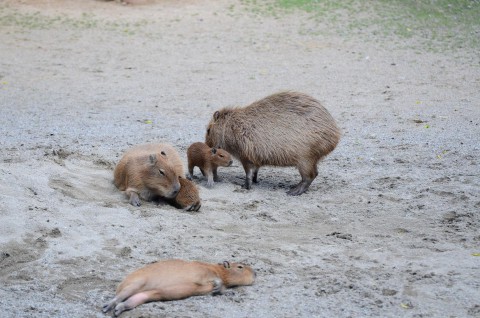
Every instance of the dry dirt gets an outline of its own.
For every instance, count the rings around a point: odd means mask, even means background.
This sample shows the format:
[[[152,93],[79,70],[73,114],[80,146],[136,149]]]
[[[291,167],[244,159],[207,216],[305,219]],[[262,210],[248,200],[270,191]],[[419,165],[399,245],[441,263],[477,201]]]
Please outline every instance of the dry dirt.
[[[142,6],[123,6],[116,2],[86,1],[11,1],[0,2],[0,164],[0,308],[2,317],[105,317],[100,306],[114,295],[116,285],[129,272],[149,262],[166,258],[194,259],[211,262],[242,261],[254,267],[258,273],[256,285],[232,289],[226,295],[194,297],[182,301],[144,304],[122,317],[480,317],[480,171],[479,167],[480,107],[480,67],[478,51],[472,49],[428,51],[413,40],[379,38],[365,31],[361,36],[338,36],[300,12],[278,16],[254,14],[236,1],[152,1]],[[112,183],[113,167],[127,147],[140,143],[158,141],[173,143],[186,162],[186,147],[204,138],[205,127],[216,108],[232,105],[244,105],[283,89],[299,90],[320,99],[342,127],[343,139],[335,151],[319,164],[319,175],[305,195],[291,198],[284,193],[300,179],[294,168],[261,168],[258,183],[249,192],[241,188],[245,174],[237,160],[231,168],[218,169],[223,181],[207,190],[205,179],[197,179],[203,203],[199,214],[148,203],[133,208]]]

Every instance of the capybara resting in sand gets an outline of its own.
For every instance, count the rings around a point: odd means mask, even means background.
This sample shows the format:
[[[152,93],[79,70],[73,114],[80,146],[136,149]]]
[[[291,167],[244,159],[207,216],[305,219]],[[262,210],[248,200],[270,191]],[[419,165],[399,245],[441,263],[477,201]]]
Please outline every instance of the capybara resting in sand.
[[[288,91],[274,94],[257,101],[246,107],[224,108],[215,112],[207,128],[206,139],[206,144],[211,147],[221,147],[240,160],[246,173],[245,188],[250,189],[252,181],[256,183],[259,169],[263,165],[282,166],[297,166],[302,179],[300,183],[286,193],[293,195],[299,195],[306,191],[318,174],[317,165],[318,161],[334,150],[340,139],[340,131],[331,115],[318,101],[306,94]]]
[[[179,180],[181,187],[179,192],[175,198],[168,200],[171,204],[177,207],[189,211],[199,211],[201,205],[201,201],[197,187],[194,182],[191,181],[182,177],[179,177]]]
[[[233,162],[231,155],[226,151],[219,148],[211,148],[203,142],[196,142],[189,146],[187,150],[189,178],[193,178],[194,166],[198,166],[202,174],[207,177],[207,187],[212,187],[215,182],[219,181],[217,170],[218,166],[229,167]]]
[[[212,264],[195,261],[173,260],[166,260],[150,264],[129,274],[120,284],[116,291],[116,296],[109,302],[103,306],[103,312],[107,312],[114,309],[113,316],[117,316],[124,311],[132,309],[146,302],[176,300],[187,298],[191,296],[204,295],[211,293],[222,293],[225,288],[244,285],[252,285],[255,278],[255,274],[252,268],[246,265],[235,263],[230,263],[226,261],[221,264]]]
[[[140,198],[149,201],[158,198],[162,198],[171,199],[176,197],[181,187],[178,177],[185,177],[181,159],[176,150],[170,144],[146,144],[134,147],[127,151],[116,166],[114,172],[114,183],[119,190],[124,191],[129,198],[130,203],[134,206],[141,206]]]

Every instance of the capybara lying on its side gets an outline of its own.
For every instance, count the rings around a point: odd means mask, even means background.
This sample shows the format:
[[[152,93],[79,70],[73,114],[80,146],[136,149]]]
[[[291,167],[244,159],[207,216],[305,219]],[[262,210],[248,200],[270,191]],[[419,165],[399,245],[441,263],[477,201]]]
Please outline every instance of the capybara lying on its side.
[[[114,183],[119,190],[124,191],[129,198],[130,203],[135,206],[141,206],[140,198],[149,201],[158,198],[163,198],[170,199],[176,197],[181,187],[178,177],[185,177],[182,162],[176,150],[170,144],[146,144],[134,147],[127,151],[116,166],[114,172]]]
[[[215,112],[208,126],[205,141],[209,147],[221,147],[240,160],[246,173],[245,188],[250,189],[252,181],[257,182],[259,168],[264,165],[281,166],[294,166],[298,168],[302,179],[300,183],[286,193],[293,195],[299,195],[306,191],[318,174],[317,165],[318,161],[334,150],[340,139],[340,131],[330,113],[314,98],[302,93],[286,91],[274,94],[257,101],[246,107],[224,108]]]
[[[113,316],[117,316],[124,311],[132,309],[146,302],[176,300],[187,298],[191,296],[204,295],[211,293],[222,293],[225,288],[244,285],[253,285],[255,278],[255,274],[252,268],[246,265],[235,263],[230,263],[226,261],[221,264],[212,264],[195,261],[173,260],[166,260],[153,263],[148,265],[131,273],[121,282],[116,291],[116,296],[109,302],[103,306],[103,312],[107,312],[114,309]]]
[[[212,187],[215,182],[219,181],[217,170],[218,166],[229,167],[233,162],[231,155],[226,151],[219,148],[211,148],[204,143],[200,142],[196,142],[189,146],[187,151],[189,178],[193,178],[194,167],[198,167],[203,175],[207,177],[207,187]]]

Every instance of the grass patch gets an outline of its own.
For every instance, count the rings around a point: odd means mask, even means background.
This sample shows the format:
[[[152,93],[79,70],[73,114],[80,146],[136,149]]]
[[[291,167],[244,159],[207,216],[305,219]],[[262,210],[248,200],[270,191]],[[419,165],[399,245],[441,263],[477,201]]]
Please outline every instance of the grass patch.
[[[385,37],[394,36],[400,39],[419,39],[426,48],[449,48],[453,49],[467,47],[477,49],[480,45],[480,0],[373,0],[369,1],[359,0],[346,0],[342,1],[324,0],[271,0],[267,1],[243,0],[246,7],[253,11],[277,16],[282,15],[294,14],[300,11],[306,12],[310,18],[330,30],[342,35],[351,34],[355,35],[362,34]]]
[[[61,28],[84,30],[101,28],[107,30],[121,33],[127,35],[133,35],[137,32],[144,26],[150,23],[145,20],[130,22],[119,20],[107,21],[99,18],[93,14],[89,13],[83,13],[77,17],[72,17],[64,14],[51,16],[38,12],[27,13],[5,7],[0,6],[0,27],[11,27],[13,30],[21,32],[27,30],[43,30],[62,27]]]

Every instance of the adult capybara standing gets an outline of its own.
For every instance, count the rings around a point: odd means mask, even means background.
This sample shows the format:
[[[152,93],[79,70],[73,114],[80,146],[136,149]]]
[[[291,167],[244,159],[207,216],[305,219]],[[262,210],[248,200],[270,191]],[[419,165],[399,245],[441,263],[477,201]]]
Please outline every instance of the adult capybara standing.
[[[305,192],[318,174],[317,167],[318,161],[335,149],[340,139],[340,131],[335,121],[328,111],[316,100],[312,97],[302,93],[288,91],[274,94],[253,103],[247,107],[225,108],[215,112],[208,126],[206,136],[206,144],[211,147],[221,147],[240,160],[246,172],[245,188],[250,189],[252,181],[257,182],[258,171],[260,167],[265,165],[280,166],[297,166],[303,181],[286,193],[290,195],[299,195]]]

